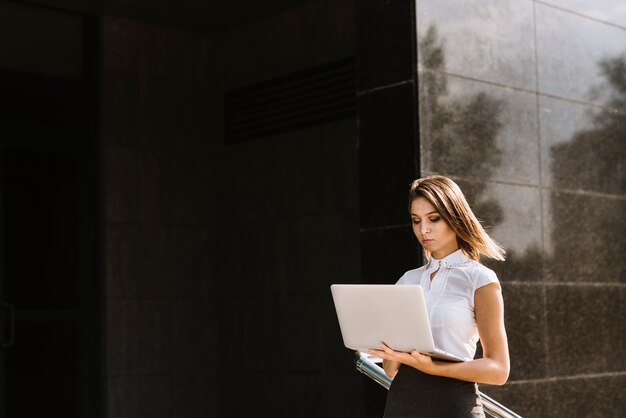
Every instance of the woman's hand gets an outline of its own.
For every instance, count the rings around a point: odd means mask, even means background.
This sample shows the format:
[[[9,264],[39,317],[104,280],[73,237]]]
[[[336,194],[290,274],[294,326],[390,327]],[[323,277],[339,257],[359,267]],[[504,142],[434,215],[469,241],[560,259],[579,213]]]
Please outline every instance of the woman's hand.
[[[504,310],[500,286],[495,282],[475,290],[475,312],[477,326],[483,350],[483,358],[461,362],[433,361],[431,357],[423,355],[416,351],[409,353],[395,351],[382,342],[380,350],[368,350],[369,353],[383,359],[385,372],[392,378],[402,363],[428,374],[468,381],[496,385],[503,385],[507,380],[510,368],[510,364],[507,339],[504,324]]]
[[[435,367],[435,363],[433,362],[431,357],[424,355],[416,351],[409,353],[397,351],[392,349],[384,343],[381,342],[379,350],[370,349],[367,353],[382,358],[385,362],[389,362],[392,364],[403,364],[417,369],[425,373],[433,374]],[[397,373],[398,367],[393,367]],[[385,367],[385,371],[390,374],[387,370],[388,367]]]

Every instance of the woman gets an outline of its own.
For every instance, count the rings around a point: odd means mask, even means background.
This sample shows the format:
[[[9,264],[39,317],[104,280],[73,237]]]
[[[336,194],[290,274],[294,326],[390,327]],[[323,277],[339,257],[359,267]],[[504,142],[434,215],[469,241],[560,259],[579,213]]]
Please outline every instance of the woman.
[[[406,272],[396,284],[419,284],[423,288],[436,347],[462,358],[463,362],[447,362],[435,360],[416,351],[409,353],[395,351],[381,342],[380,350],[370,350],[370,354],[382,357],[385,373],[394,379],[388,393],[384,418],[413,417],[484,417],[476,383],[502,385],[507,381],[510,367],[501,290],[496,273],[479,263],[481,255],[498,260],[504,260],[504,251],[485,231],[473,213],[458,185],[448,178],[441,176],[431,176],[413,181],[409,193],[409,207],[413,230],[428,261],[425,266]],[[484,357],[474,360],[476,344],[480,336]]]

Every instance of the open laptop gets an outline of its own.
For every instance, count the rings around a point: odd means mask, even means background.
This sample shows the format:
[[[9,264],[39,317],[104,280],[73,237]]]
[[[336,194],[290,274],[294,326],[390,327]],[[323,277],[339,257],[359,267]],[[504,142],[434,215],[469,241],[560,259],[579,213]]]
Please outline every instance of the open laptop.
[[[418,285],[356,285],[332,284],[331,290],[344,343],[347,348],[364,352],[371,348],[379,350],[381,341],[396,351],[410,352],[415,350],[434,358],[450,361],[464,361],[459,358],[435,347],[422,288]]]

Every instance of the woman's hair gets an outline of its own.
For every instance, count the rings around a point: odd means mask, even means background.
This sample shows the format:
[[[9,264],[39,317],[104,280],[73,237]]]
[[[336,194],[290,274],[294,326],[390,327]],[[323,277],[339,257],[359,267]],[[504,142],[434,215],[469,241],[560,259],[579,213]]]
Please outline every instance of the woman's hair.
[[[461,250],[471,259],[479,261],[481,254],[487,257],[498,260],[504,260],[505,250],[488,235],[474,214],[459,186],[449,178],[437,175],[425,177],[413,181],[410,187],[408,198],[409,202],[409,212],[414,199],[421,197],[426,198],[433,206],[455,233]],[[424,249],[424,256],[430,259],[430,253]]]

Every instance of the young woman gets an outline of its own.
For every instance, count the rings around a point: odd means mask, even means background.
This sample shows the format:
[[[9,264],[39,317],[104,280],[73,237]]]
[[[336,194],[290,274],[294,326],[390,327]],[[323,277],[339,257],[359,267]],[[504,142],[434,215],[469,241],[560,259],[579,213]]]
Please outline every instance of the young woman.
[[[436,346],[463,359],[459,363],[439,361],[415,351],[408,353],[395,351],[381,342],[380,350],[370,350],[370,354],[382,357],[385,373],[393,378],[387,399],[384,418],[415,417],[484,417],[476,383],[503,385],[507,380],[510,366],[501,290],[496,273],[479,263],[481,255],[498,260],[504,260],[504,251],[485,231],[473,213],[458,185],[448,178],[441,176],[432,176],[415,180],[411,185],[409,193],[409,207],[414,233],[423,249],[427,264],[417,269],[406,272],[396,284],[417,284],[423,287]],[[484,357],[475,360],[476,343],[480,337]]]

